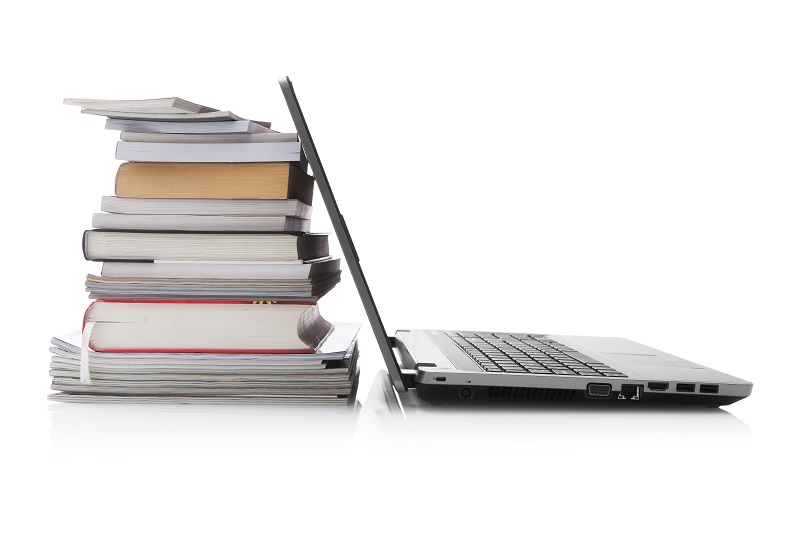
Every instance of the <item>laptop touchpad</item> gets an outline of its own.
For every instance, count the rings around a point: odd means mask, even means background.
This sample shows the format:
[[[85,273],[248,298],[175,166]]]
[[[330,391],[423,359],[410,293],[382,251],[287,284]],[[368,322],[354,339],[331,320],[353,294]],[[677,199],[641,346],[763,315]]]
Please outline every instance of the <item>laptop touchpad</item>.
[[[680,367],[684,366],[662,358],[654,354],[643,354],[615,353],[601,352],[602,355],[617,362],[627,366],[669,367]]]

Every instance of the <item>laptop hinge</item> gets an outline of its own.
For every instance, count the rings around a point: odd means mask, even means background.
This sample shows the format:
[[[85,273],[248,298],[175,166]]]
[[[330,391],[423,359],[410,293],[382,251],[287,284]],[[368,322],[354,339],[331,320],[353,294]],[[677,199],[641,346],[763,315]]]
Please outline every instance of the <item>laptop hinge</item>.
[[[401,375],[402,381],[406,389],[410,389],[415,388],[415,380],[417,372],[414,370],[405,369],[401,369]]]
[[[404,361],[402,344],[397,341],[396,337],[389,336],[388,339],[393,351],[393,356],[398,365],[400,372],[400,376],[404,387],[407,389],[415,388],[415,380],[417,372],[417,368],[420,366],[426,366],[426,363],[417,364],[414,369],[403,368]],[[394,354],[394,349],[399,353],[400,357]]]

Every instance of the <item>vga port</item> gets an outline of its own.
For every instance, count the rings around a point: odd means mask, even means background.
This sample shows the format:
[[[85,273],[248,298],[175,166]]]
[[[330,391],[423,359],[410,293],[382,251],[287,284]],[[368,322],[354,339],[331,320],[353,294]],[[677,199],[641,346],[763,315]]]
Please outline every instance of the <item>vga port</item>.
[[[591,383],[587,385],[587,392],[588,396],[595,397],[606,397],[610,396],[612,389],[611,384],[605,384]]]

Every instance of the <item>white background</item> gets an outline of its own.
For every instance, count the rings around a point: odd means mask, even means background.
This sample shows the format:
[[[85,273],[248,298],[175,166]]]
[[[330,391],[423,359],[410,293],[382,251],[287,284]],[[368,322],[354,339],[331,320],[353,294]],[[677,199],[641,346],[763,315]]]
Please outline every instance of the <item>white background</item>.
[[[595,530],[744,530],[779,526],[794,520],[797,439],[798,215],[800,116],[800,15],[796,3],[763,1],[563,2],[252,2],[19,3],[3,9],[3,126],[5,354],[2,513],[8,531],[318,530],[501,528]],[[115,133],[103,130],[103,120],[60,104],[63,97],[132,98],[177,96],[294,130],[276,79],[290,74],[387,327],[471,328],[627,337],[755,382],[753,396],[722,411],[621,413],[563,409],[413,413],[404,424],[375,420],[369,403],[358,426],[344,418],[284,418],[248,409],[67,408],[47,402],[49,337],[80,327],[86,271],[79,243],[101,196],[113,193]],[[321,302],[324,316],[341,322],[365,319],[350,278]],[[364,329],[362,403],[382,362]],[[330,228],[319,201],[313,227],[321,232]]]

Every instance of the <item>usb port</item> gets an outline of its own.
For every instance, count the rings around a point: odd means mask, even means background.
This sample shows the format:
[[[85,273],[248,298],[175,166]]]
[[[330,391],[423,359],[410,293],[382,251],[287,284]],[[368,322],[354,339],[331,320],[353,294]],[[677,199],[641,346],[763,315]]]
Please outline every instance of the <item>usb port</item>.
[[[649,390],[660,391],[664,391],[668,389],[669,384],[666,382],[648,382],[648,388]]]
[[[695,386],[694,384],[682,383],[678,383],[676,386],[676,391],[679,392],[694,392],[695,390]]]
[[[718,393],[719,389],[719,385],[705,384],[701,384],[699,388],[699,392],[702,393]]]

